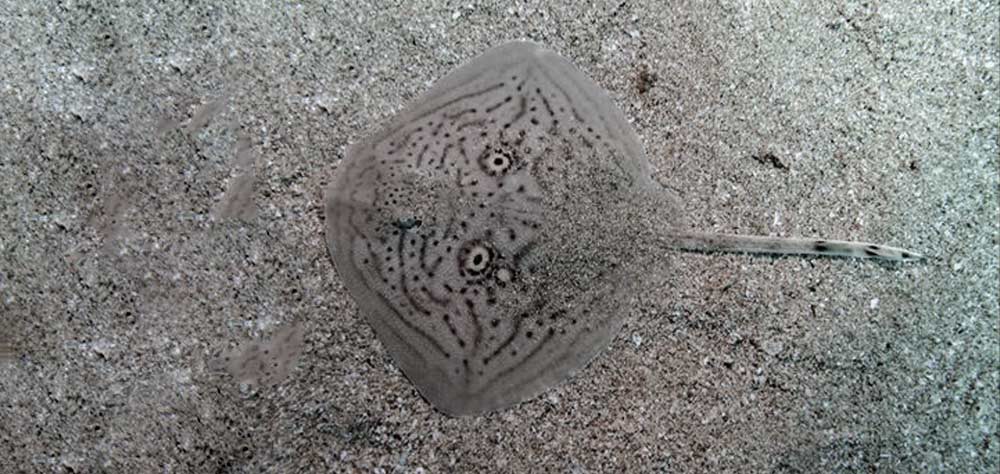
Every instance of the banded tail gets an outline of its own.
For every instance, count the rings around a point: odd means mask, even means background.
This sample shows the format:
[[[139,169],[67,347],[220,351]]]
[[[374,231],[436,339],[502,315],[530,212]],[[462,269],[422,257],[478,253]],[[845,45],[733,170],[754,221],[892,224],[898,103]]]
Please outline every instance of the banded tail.
[[[802,238],[786,238],[712,233],[675,231],[664,237],[665,243],[668,247],[680,250],[703,252],[741,252],[748,253],[816,255],[832,257],[866,258],[905,262],[924,260],[925,256],[900,248],[863,242]]]

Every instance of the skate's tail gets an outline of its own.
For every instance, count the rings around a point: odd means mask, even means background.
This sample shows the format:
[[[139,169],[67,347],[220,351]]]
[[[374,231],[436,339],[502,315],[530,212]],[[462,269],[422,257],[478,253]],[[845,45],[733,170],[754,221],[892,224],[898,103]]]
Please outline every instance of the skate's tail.
[[[664,237],[664,243],[671,248],[690,251],[705,252],[735,252],[777,254],[799,254],[857,258],[870,258],[897,261],[916,261],[925,259],[925,256],[903,249],[889,246],[862,242],[804,238],[786,238],[694,232],[675,231]]]

